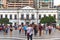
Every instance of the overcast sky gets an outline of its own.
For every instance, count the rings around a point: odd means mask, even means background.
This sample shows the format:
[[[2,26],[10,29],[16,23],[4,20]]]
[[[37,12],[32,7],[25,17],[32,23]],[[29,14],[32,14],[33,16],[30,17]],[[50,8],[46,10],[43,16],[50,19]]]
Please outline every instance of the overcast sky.
[[[60,0],[54,0],[54,5],[57,5],[55,6],[60,5]]]

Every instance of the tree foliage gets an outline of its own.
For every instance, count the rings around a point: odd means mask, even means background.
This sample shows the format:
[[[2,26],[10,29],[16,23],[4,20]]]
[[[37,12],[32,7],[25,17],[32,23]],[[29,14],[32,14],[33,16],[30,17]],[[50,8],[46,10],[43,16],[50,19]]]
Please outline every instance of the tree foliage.
[[[40,23],[52,23],[56,22],[54,17],[52,16],[48,16],[44,17],[40,19]]]
[[[0,24],[11,24],[11,21],[10,23],[8,18],[3,18],[1,19],[0,20]]]

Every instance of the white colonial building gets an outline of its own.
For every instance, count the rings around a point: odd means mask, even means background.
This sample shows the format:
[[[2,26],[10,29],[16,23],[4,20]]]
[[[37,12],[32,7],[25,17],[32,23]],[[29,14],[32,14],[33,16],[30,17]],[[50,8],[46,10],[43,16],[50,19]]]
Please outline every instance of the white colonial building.
[[[57,17],[58,21],[57,22],[58,26],[60,26],[60,6],[57,6],[58,13],[57,14],[58,16]]]
[[[40,19],[43,17],[48,16],[50,15],[55,17],[57,22],[57,9],[55,8],[50,8],[46,9],[48,8],[44,9],[46,8],[42,9],[37,9],[27,6],[25,7],[24,7],[20,9],[19,8],[17,9],[0,9],[0,18],[5,18],[5,17],[9,18],[9,21],[13,23],[13,25],[17,24],[21,25],[19,24],[24,23],[25,25],[25,23],[29,24],[33,23],[33,22],[37,24],[38,23],[40,23]]]

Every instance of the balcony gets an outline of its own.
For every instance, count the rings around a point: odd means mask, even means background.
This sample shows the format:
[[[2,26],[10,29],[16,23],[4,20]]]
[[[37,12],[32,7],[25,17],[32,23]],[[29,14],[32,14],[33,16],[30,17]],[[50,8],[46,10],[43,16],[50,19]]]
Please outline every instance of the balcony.
[[[31,20],[28,18],[26,18],[26,20]]]
[[[24,20],[24,18],[20,18],[20,20]]]
[[[35,20],[35,18],[20,18],[20,20]]]
[[[31,18],[31,20],[35,20],[35,18]]]

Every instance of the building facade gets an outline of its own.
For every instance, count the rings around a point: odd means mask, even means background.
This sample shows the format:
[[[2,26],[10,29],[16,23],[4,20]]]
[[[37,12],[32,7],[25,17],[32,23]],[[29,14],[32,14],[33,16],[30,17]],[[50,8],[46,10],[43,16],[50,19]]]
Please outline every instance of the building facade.
[[[34,8],[27,6],[19,9],[1,9],[0,12],[0,18],[5,18],[5,17],[9,19],[9,21],[13,23],[13,25],[17,24],[20,25],[22,23],[26,24],[30,24],[34,22],[35,24],[40,23],[40,19],[43,17],[47,16],[51,16],[50,15],[55,17],[57,22],[57,12],[56,8],[48,9],[38,9],[38,10]]]
[[[54,0],[1,0],[2,2],[0,3],[3,3],[3,8],[7,9],[8,8],[15,8],[13,9],[17,8],[21,8],[27,6],[29,6],[37,9],[42,8],[53,8],[54,2]],[[1,4],[1,6],[2,6],[2,5]]]
[[[60,25],[60,6],[57,7],[58,13],[56,14],[58,15],[57,18],[58,16],[57,20],[58,19],[57,23],[59,27]]]

